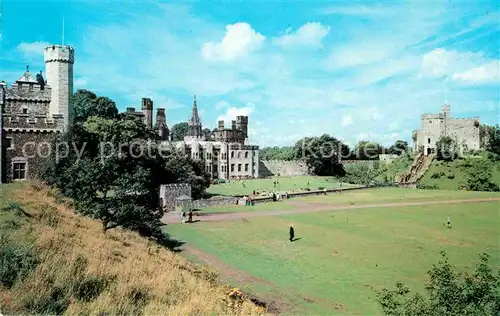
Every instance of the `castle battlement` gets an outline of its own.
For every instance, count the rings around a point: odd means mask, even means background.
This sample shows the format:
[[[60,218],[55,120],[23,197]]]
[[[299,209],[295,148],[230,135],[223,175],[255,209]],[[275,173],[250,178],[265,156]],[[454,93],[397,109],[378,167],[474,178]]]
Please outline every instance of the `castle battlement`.
[[[34,115],[21,113],[4,113],[4,128],[39,128],[56,129],[63,128],[64,124],[64,117],[58,114],[48,115],[38,114]]]
[[[74,62],[74,48],[70,46],[66,45],[50,45],[52,46],[47,46],[44,51],[44,57],[45,63],[54,62],[65,62],[73,64]]]

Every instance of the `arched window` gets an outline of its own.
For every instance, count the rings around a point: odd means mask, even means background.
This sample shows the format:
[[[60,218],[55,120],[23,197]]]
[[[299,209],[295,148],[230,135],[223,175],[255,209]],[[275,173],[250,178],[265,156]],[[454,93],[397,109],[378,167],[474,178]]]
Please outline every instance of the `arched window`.
[[[248,158],[248,151],[246,151],[245,154],[245,158]]]
[[[431,142],[431,139],[429,137],[428,139],[428,144],[432,143]]]

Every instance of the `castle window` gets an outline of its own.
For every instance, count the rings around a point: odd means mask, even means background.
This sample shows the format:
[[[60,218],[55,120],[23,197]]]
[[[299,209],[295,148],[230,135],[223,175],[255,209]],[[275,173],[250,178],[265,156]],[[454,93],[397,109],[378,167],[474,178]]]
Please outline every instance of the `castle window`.
[[[13,145],[12,138],[8,137],[5,140],[6,144],[5,148],[8,149],[13,149]]]
[[[241,169],[242,165],[240,164],[238,164],[238,172],[241,172]]]
[[[231,164],[231,172],[234,172],[234,169],[235,165],[233,164]]]
[[[22,180],[26,179],[26,164],[25,162],[19,163],[13,163],[13,180]]]
[[[428,144],[430,144],[431,140],[432,139],[428,138]]]
[[[245,154],[245,158],[248,158],[248,152],[246,150]]]
[[[217,164],[216,166],[215,164],[213,169],[216,174],[217,172]]]
[[[28,113],[28,109],[27,108],[23,108],[22,111],[23,114],[27,114]]]
[[[433,121],[429,120],[429,124],[432,124],[432,122]]]
[[[249,171],[248,170],[249,165],[247,164],[245,164],[245,171]]]
[[[232,151],[231,154],[231,158],[234,158],[234,151]]]

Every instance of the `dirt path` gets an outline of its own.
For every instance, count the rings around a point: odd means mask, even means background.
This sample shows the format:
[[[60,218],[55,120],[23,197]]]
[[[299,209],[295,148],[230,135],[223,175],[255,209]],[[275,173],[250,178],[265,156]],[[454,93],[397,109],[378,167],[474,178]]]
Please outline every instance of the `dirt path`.
[[[202,221],[215,221],[236,220],[246,218],[266,216],[276,216],[283,215],[325,211],[344,210],[369,208],[388,207],[418,206],[425,205],[441,205],[450,204],[473,203],[483,202],[500,201],[500,198],[479,198],[475,199],[458,199],[448,200],[426,201],[406,202],[367,204],[354,205],[348,204],[335,205],[324,203],[308,203],[296,201],[286,201],[285,203],[297,205],[297,207],[292,209],[286,210],[252,211],[228,213],[219,213],[205,214],[202,216],[196,216],[196,219]],[[162,222],[167,224],[180,223],[179,214],[175,213],[168,213],[162,218]]]

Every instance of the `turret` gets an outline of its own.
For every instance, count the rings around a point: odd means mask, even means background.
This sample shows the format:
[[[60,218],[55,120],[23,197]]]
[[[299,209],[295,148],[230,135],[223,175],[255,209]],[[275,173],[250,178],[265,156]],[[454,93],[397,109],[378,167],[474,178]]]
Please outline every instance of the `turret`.
[[[223,130],[224,128],[224,120],[219,120],[218,123],[218,130]]]
[[[231,126],[232,130],[236,130],[236,120],[232,120],[232,125]]]
[[[246,138],[248,134],[248,116],[237,116],[236,119],[236,129],[243,131],[243,132]]]
[[[166,120],[165,109],[163,108],[158,108],[157,110],[156,119],[156,123],[154,129],[160,137],[164,140],[168,140],[169,138],[169,131]]]
[[[141,109],[144,115],[144,122],[147,127],[151,129],[153,128],[153,101],[149,98],[142,98],[141,103]]]
[[[72,102],[73,92],[73,76],[74,50],[72,47],[64,45],[53,45],[45,48],[44,53],[44,59],[46,66],[47,83],[51,88],[51,99],[49,107],[50,114],[63,114],[64,128],[66,128],[73,120],[73,106]]]

